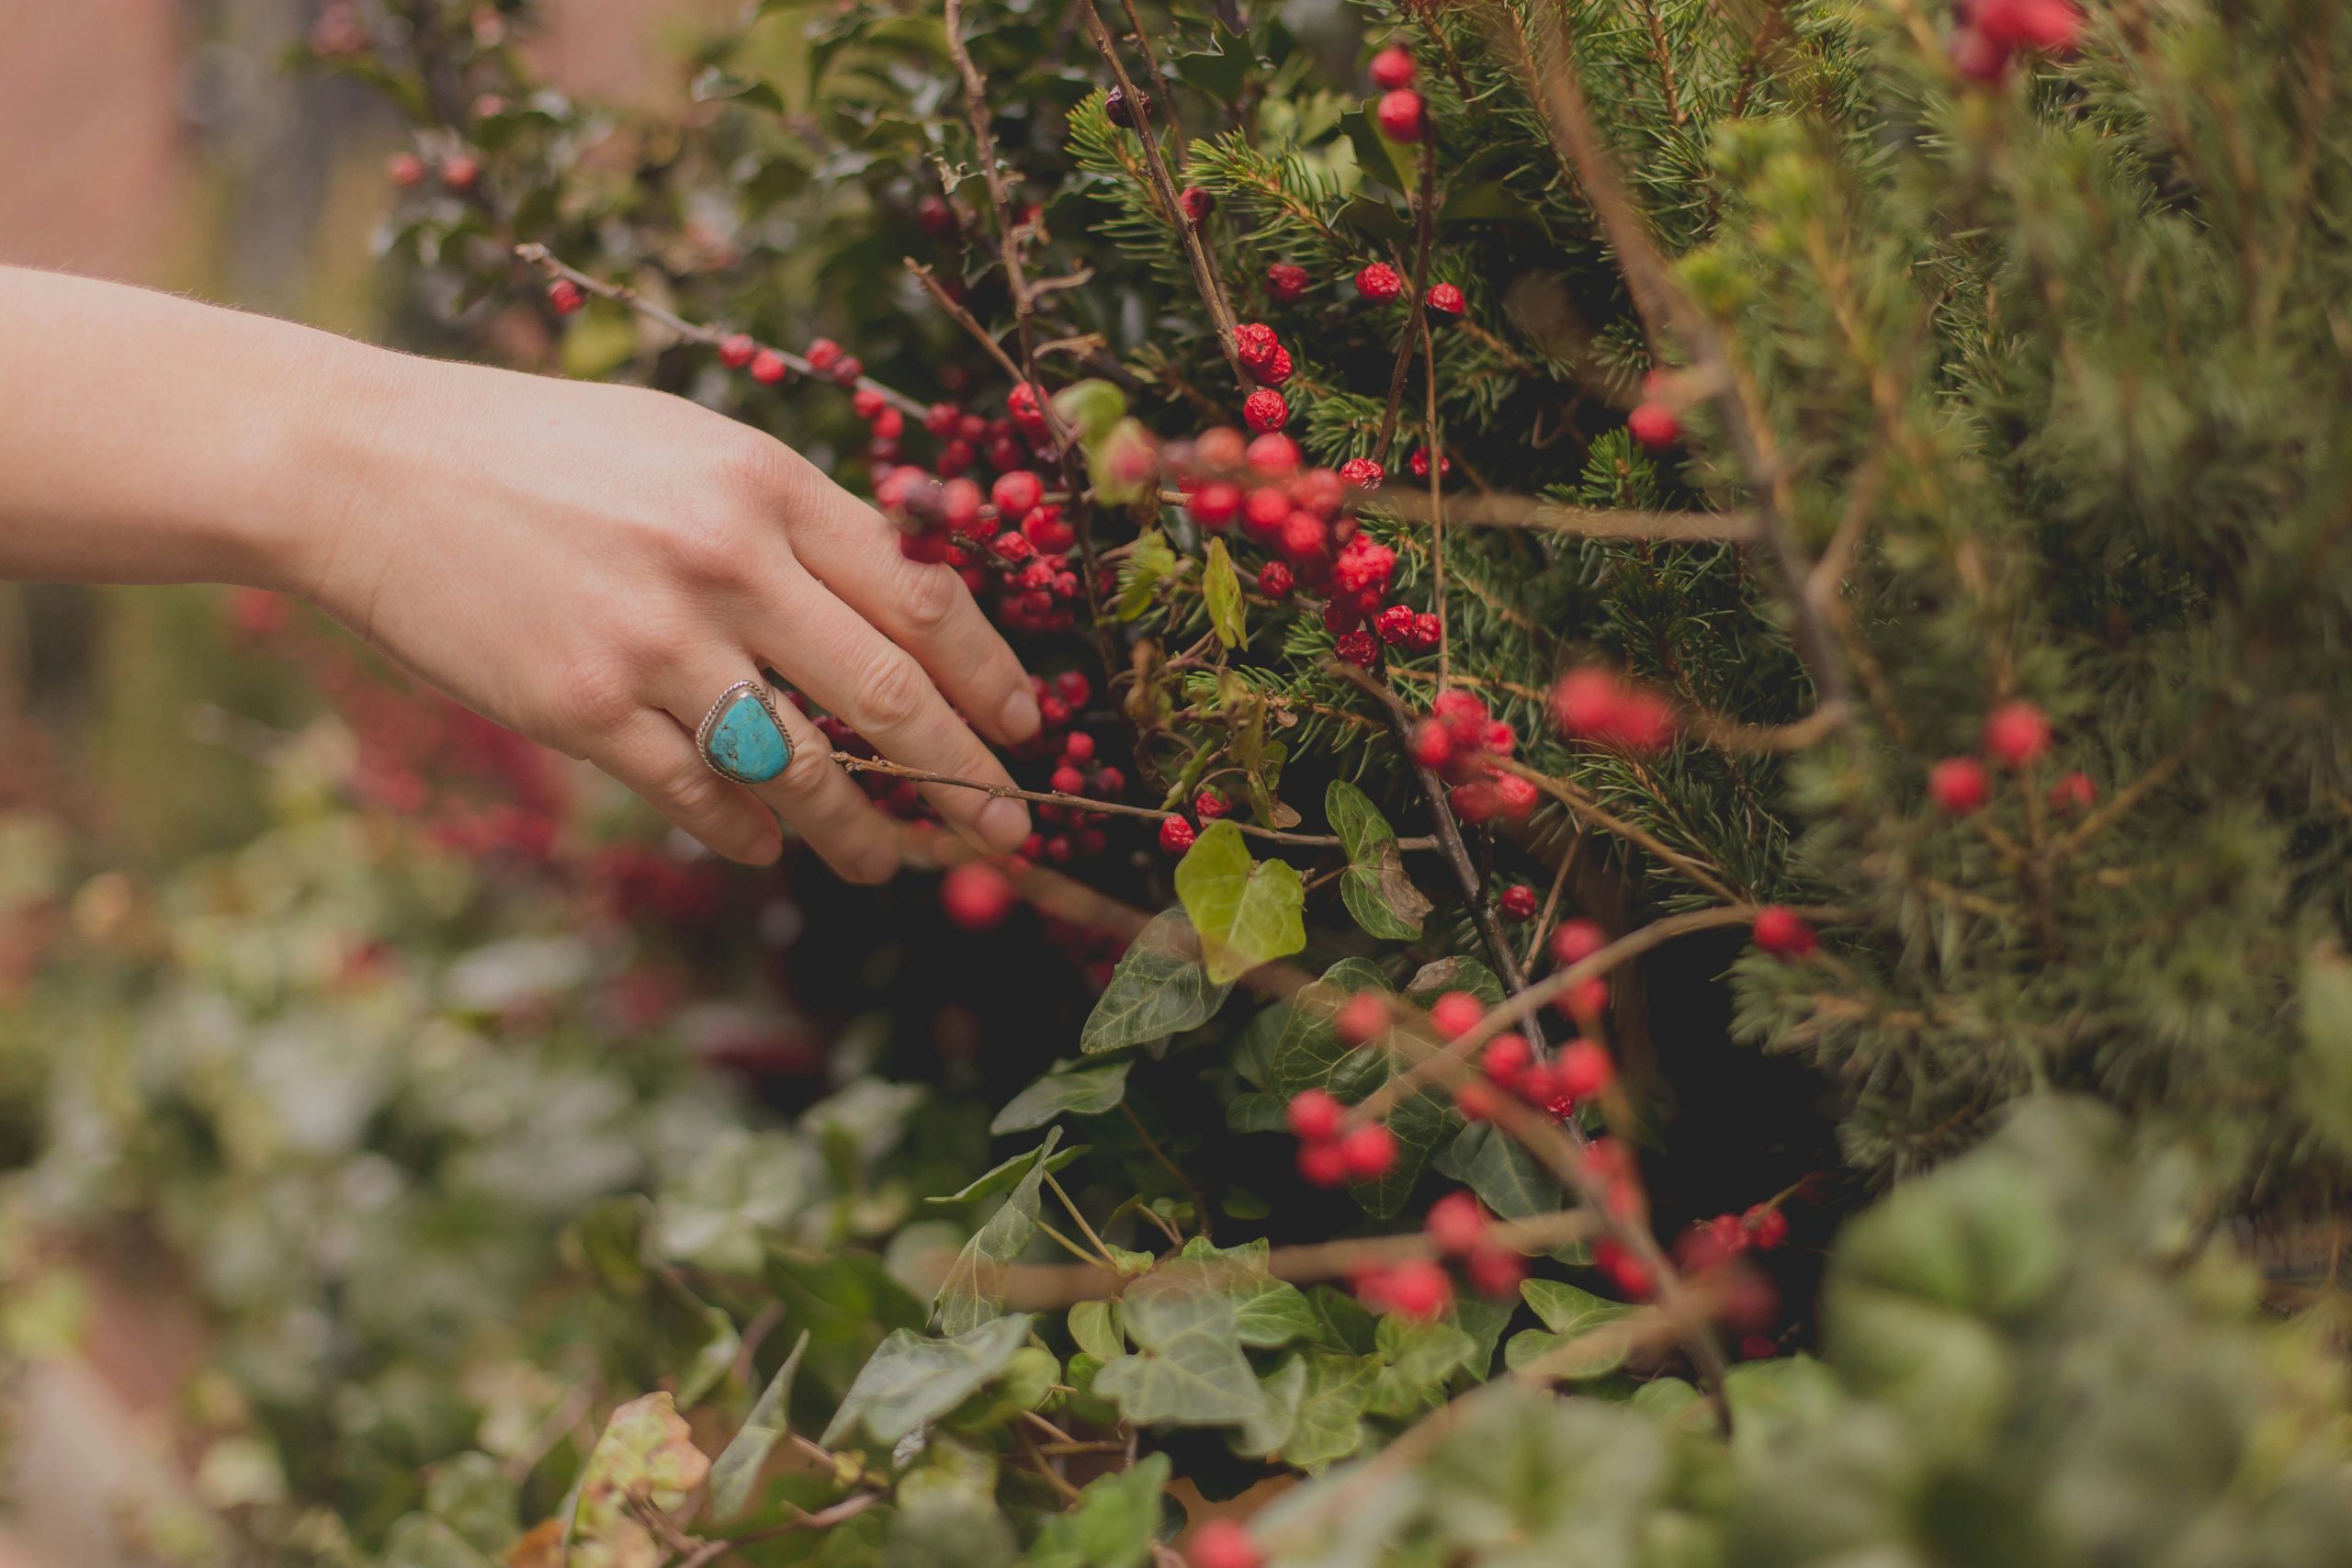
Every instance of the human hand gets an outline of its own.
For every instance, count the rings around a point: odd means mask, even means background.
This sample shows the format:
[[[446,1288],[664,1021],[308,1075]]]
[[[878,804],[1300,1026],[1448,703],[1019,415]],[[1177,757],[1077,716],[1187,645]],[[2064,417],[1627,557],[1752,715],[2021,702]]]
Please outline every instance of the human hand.
[[[668,394],[388,355],[389,395],[367,400],[380,423],[345,459],[343,525],[300,532],[285,574],[289,584],[415,671],[490,717],[612,773],[719,854],[765,863],[781,851],[771,807],[849,880],[881,881],[898,866],[896,830],[831,759],[826,739],[787,699],[775,702],[793,755],[777,777],[750,787],[718,776],[697,753],[694,732],[721,692],[771,669],[903,765],[996,785],[1012,781],[958,712],[993,741],[1015,744],[1038,731],[1039,709],[1020,664],[949,568],[906,561],[887,522],[786,446],[741,423]],[[1024,806],[976,790],[932,785],[928,797],[956,831],[989,851],[1010,852],[1030,830]]]

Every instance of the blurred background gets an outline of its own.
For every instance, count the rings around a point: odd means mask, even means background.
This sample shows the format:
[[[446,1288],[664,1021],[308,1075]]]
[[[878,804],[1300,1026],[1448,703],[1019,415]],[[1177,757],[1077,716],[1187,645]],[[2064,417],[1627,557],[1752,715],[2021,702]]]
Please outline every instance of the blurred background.
[[[378,337],[386,291],[370,240],[390,203],[383,162],[402,136],[385,103],[357,83],[288,69],[288,54],[316,23],[321,0],[0,0],[0,263],[57,268],[170,289]],[[109,592],[0,583],[0,1044],[7,1047],[5,1121],[55,1089],[28,1066],[97,1050],[55,1026],[61,1017],[115,1017],[118,998],[74,1016],[34,1005],[37,987],[95,982],[135,996],[141,980],[100,976],[87,954],[139,948],[121,936],[155,885],[253,840],[284,811],[285,767],[220,729],[230,714],[300,716],[316,699],[237,637],[236,618],[211,590]],[[190,1444],[188,1374],[217,1352],[159,1246],[77,1258],[70,1274],[29,1264],[56,1242],[28,1242],[8,1224],[0,1301],[6,1360],[5,1493],[0,1493],[0,1568],[104,1568],[151,1562],[156,1519],[191,1521],[256,1485],[251,1450]],[[531,44],[551,82],[580,95],[641,104],[681,91],[683,59],[736,0],[554,0]],[[70,923],[95,941],[76,953],[57,933]],[[74,1325],[51,1337],[41,1325],[62,1311]]]

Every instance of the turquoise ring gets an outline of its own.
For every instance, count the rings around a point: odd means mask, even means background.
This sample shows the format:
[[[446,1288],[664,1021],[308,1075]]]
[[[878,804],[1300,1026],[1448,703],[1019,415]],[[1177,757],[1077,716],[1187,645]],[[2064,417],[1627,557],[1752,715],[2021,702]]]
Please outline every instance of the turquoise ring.
[[[745,680],[728,687],[712,705],[696,730],[697,750],[711,770],[740,784],[755,784],[774,779],[788,766],[794,751],[764,682]]]

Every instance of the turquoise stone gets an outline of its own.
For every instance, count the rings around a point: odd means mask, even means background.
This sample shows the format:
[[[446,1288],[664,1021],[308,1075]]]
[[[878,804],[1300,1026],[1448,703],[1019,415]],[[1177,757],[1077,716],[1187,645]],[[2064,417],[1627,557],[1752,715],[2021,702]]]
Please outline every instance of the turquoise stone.
[[[753,693],[742,692],[733,700],[710,728],[705,753],[716,771],[742,783],[754,784],[773,779],[784,771],[791,758],[791,746],[764,704]]]

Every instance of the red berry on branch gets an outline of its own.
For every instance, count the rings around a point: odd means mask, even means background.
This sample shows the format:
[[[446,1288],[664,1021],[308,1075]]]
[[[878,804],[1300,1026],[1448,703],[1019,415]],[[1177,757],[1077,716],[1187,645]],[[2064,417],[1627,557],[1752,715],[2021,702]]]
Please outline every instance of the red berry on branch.
[[[440,175],[443,182],[452,188],[459,190],[469,190],[477,184],[481,170],[480,160],[469,154],[458,154],[444,161],[440,166]]]
[[[1269,387],[1278,387],[1286,383],[1294,374],[1293,359],[1286,348],[1278,345],[1263,366],[1254,368],[1251,374],[1262,384]]]
[[[1048,781],[1050,788],[1059,794],[1070,795],[1083,795],[1087,783],[1080,769],[1066,764],[1055,769]],[[1164,829],[1169,822],[1182,822],[1182,818],[1173,818],[1163,820],[1161,839],[1164,845],[1170,836]]]
[[[1186,1548],[1185,1557],[1192,1568],[1262,1568],[1265,1557],[1244,1527],[1232,1519],[1214,1518],[1204,1522],[1193,1533]]]
[[[749,365],[749,373],[752,378],[763,385],[773,386],[781,383],[788,374],[788,367],[785,360],[774,350],[759,349],[754,354]]]
[[[1412,639],[1415,614],[1409,606],[1397,604],[1382,609],[1374,619],[1374,629],[1382,641],[1391,646],[1408,645]]]
[[[1503,773],[1494,781],[1495,796],[1498,812],[1507,820],[1521,820],[1531,815],[1539,803],[1540,795],[1537,786],[1531,781],[1516,774]]]
[[[834,364],[831,371],[831,378],[838,384],[845,388],[855,387],[863,376],[863,361],[853,355],[844,355]]]
[[[853,411],[860,417],[871,421],[880,420],[886,413],[893,412],[880,393],[871,388],[859,388],[851,400]],[[964,460],[968,467],[968,457]]]
[[[1785,1214],[1778,1208],[1769,1204],[1757,1204],[1747,1210],[1741,1219],[1741,1224],[1752,1245],[1758,1250],[1775,1250],[1787,1240],[1789,1224]]]
[[[2081,10],[2068,0],[1976,0],[1968,9],[1968,25],[1995,47],[2008,51],[2029,50],[2064,55],[2075,51],[2085,21]]]
[[[1329,525],[1310,513],[1294,510],[1285,519],[1278,539],[1283,552],[1296,566],[1321,558],[1330,539]]]
[[[2087,809],[2097,802],[2098,791],[2096,784],[2087,773],[2077,771],[2064,775],[2052,784],[2049,793],[2049,803],[2053,809],[2063,813],[2070,813]]]
[[[1458,1039],[1476,1026],[1487,1011],[1486,1005],[1474,994],[1464,991],[1452,991],[1442,995],[1431,1005],[1429,1014],[1431,1024],[1444,1039]]]
[[[1394,141],[1410,144],[1422,141],[1429,129],[1425,102],[1417,91],[1406,86],[1383,94],[1375,107],[1375,117],[1384,134]]]
[[[1385,479],[1385,471],[1381,464],[1370,457],[1355,457],[1343,462],[1338,470],[1339,477],[1351,487],[1367,490],[1377,488]]]
[[[548,284],[547,297],[549,307],[559,315],[568,315],[578,311],[585,303],[585,297],[580,286],[569,278],[560,277]]]
[[[831,372],[842,359],[842,352],[839,344],[830,338],[819,337],[809,342],[803,355],[813,371],[822,374]]]
[[[915,215],[919,227],[933,239],[943,239],[956,232],[959,226],[955,210],[950,203],[936,193],[925,195],[916,205]]]
[[[1521,921],[1533,918],[1539,908],[1539,897],[1532,886],[1523,884],[1517,884],[1504,888],[1498,897],[1498,902],[1502,913],[1509,919]]]
[[[1645,448],[1655,453],[1671,449],[1680,438],[1681,430],[1679,419],[1674,411],[1663,403],[1645,401],[1636,406],[1628,416],[1627,428]]]
[[[1386,1271],[1379,1292],[1382,1304],[1392,1314],[1413,1321],[1430,1322],[1442,1317],[1452,1304],[1452,1281],[1442,1268],[1431,1259],[1419,1258],[1402,1261]]]
[[[1335,643],[1335,651],[1340,659],[1363,668],[1372,668],[1381,658],[1379,642],[1370,631],[1360,627],[1340,637]]]
[[[1231,807],[1230,800],[1219,790],[1212,786],[1203,788],[1196,793],[1194,799],[1195,814],[1204,821],[1222,818],[1229,814]]]
[[[2000,764],[2014,769],[2026,767],[2048,753],[2052,729],[2046,715],[2034,704],[2021,700],[2003,704],[1989,714],[1984,724],[1983,741],[1987,753]]]
[[[1024,468],[1000,474],[991,486],[990,497],[1001,518],[1009,520],[1023,517],[1043,502],[1044,486],[1037,475]]]
[[[1136,123],[1138,113],[1148,116],[1153,107],[1149,95],[1137,89],[1134,103],[1130,103],[1125,90],[1120,86],[1113,86],[1107,94],[1104,106],[1106,116],[1114,125],[1132,129]]]
[[[1195,186],[1187,188],[1180,194],[1179,203],[1186,219],[1194,225],[1204,223],[1216,209],[1216,199],[1213,193],[1202,187]]]
[[[977,538],[986,536],[990,531],[982,514],[983,499],[978,485],[969,479],[959,478],[948,480],[939,492],[940,514],[946,526],[954,532]]]
[[[1474,780],[1453,786],[1448,793],[1448,805],[1460,822],[1467,826],[1480,826],[1494,818],[1500,810],[1499,796],[1493,784],[1486,780]]]
[[[871,432],[876,445],[894,444],[904,432],[904,415],[899,409],[885,405],[871,417]]]
[[[1091,735],[1082,730],[1072,730],[1064,737],[1062,749],[1065,759],[1074,764],[1082,766],[1094,759],[1097,750],[1096,741]]]
[[[1425,447],[1417,447],[1410,456],[1408,466],[1415,479],[1427,479],[1431,471],[1430,452]],[[1452,465],[1450,457],[1441,457],[1439,464],[1439,472],[1441,479],[1450,476]]]
[[[1399,45],[1392,44],[1383,49],[1374,56],[1369,68],[1369,74],[1374,83],[1385,91],[1412,86],[1418,75],[1417,62],[1409,51]]]
[[[1465,1122],[1479,1122],[1492,1120],[1499,1107],[1498,1091],[1491,1084],[1475,1079],[1466,1079],[1454,1087],[1453,1096],[1456,1111]]]
[[[1355,276],[1355,284],[1358,293],[1363,299],[1377,304],[1385,304],[1398,298],[1403,288],[1403,279],[1395,267],[1384,262],[1374,262],[1362,268]]]
[[[1244,416],[1250,428],[1261,433],[1272,433],[1279,430],[1288,419],[1288,406],[1283,395],[1270,388],[1261,388],[1249,395],[1244,403]]]
[[[1311,1185],[1322,1188],[1337,1188],[1349,1179],[1344,1156],[1336,1140],[1302,1143],[1297,1153],[1296,1167],[1301,1177]]]
[[[1425,308],[1430,313],[1456,319],[1466,312],[1467,305],[1464,290],[1451,283],[1440,282],[1430,287],[1425,298]]]
[[[1337,1138],[1344,1115],[1344,1108],[1338,1100],[1326,1090],[1312,1088],[1303,1090],[1290,1100],[1285,1112],[1288,1124],[1294,1135],[1308,1143],[1326,1143]]]
[[[1414,760],[1420,765],[1433,769],[1443,768],[1453,760],[1455,749],[1454,738],[1442,721],[1432,718],[1421,721],[1413,731],[1410,745]]]
[[[1494,1036],[1482,1049],[1479,1060],[1481,1069],[1488,1078],[1501,1088],[1517,1092],[1522,1086],[1533,1060],[1532,1047],[1524,1036],[1514,1032]]]
[[[396,152],[389,157],[386,164],[386,177],[395,187],[411,188],[422,184],[428,171],[424,160],[413,152]]]
[[[1792,911],[1782,906],[1773,905],[1759,909],[1753,922],[1752,934],[1756,946],[1769,954],[1785,959],[1802,957],[1815,952],[1818,939],[1809,925]]]
[[[1287,479],[1297,472],[1301,459],[1299,446],[1292,439],[1277,432],[1268,431],[1250,441],[1246,449],[1246,463],[1255,473],[1268,479]]]
[[[971,861],[950,869],[941,882],[941,904],[949,919],[966,931],[978,932],[995,927],[1010,914],[1019,897],[1012,884],[991,865]]]
[[[1500,1247],[1482,1247],[1471,1254],[1464,1266],[1473,1287],[1488,1299],[1500,1301],[1517,1296],[1527,1273],[1525,1258]]]
[[[1196,839],[1195,830],[1191,823],[1181,816],[1166,818],[1161,822],[1158,836],[1159,845],[1163,852],[1172,856],[1181,856],[1190,850]]]
[[[1276,487],[1267,486],[1250,491],[1241,506],[1245,527],[1254,536],[1269,541],[1278,536],[1295,510],[1285,491]]]
[[[1973,757],[1953,757],[1937,762],[1928,774],[1928,794],[1935,804],[1943,810],[1957,817],[1971,814],[1987,805],[1990,795],[1989,780],[1984,766]]]
[[[1649,1268],[1613,1237],[1605,1237],[1594,1243],[1593,1262],[1623,1294],[1638,1299],[1647,1299],[1656,1283]]]
[[[1557,1060],[1559,1089],[1573,1102],[1581,1104],[1602,1093],[1613,1079],[1614,1066],[1604,1047],[1589,1039],[1577,1039],[1562,1048]]]
[[[1295,301],[1303,296],[1309,286],[1310,275],[1303,266],[1286,263],[1274,263],[1267,267],[1265,276],[1270,293],[1279,301],[1287,302]]]
[[[1431,1245],[1443,1256],[1465,1255],[1487,1242],[1490,1222],[1476,1196],[1465,1190],[1457,1190],[1442,1195],[1432,1202],[1424,1221],[1425,1233]]]
[[[1259,322],[1244,322],[1234,328],[1235,354],[1246,369],[1255,371],[1270,364],[1274,354],[1281,347],[1278,335],[1272,327]]]
[[[1396,1157],[1396,1141],[1388,1127],[1383,1122],[1370,1122],[1348,1131],[1338,1141],[1344,1168],[1350,1179],[1359,1181],[1375,1180],[1385,1176],[1394,1168]]]
[[[1203,485],[1192,494],[1187,505],[1195,522],[1204,529],[1213,532],[1223,531],[1240,512],[1243,504],[1243,494],[1238,487],[1221,480]]]
[[[1282,562],[1276,561],[1266,564],[1259,572],[1259,588],[1268,598],[1279,600],[1288,598],[1294,591],[1295,584],[1294,572],[1290,567]]]
[[[1007,530],[996,536],[989,547],[996,556],[1009,563],[1019,563],[1030,559],[1034,554],[1035,547],[1023,534],[1016,531]]]
[[[1352,994],[1333,1017],[1333,1031],[1343,1043],[1352,1047],[1363,1045],[1387,1031],[1390,1016],[1389,1006],[1385,997],[1377,990],[1369,989]]]
[[[1604,929],[1590,919],[1578,918],[1563,920],[1551,938],[1551,952],[1555,962],[1565,966],[1575,964],[1599,952],[1608,944],[1609,939]]]
[[[1069,550],[1076,542],[1075,529],[1064,519],[1059,506],[1046,505],[1034,508],[1022,519],[1021,531],[1036,549],[1046,554],[1058,555]]]
[[[738,333],[725,337],[718,346],[717,353],[721,363],[729,368],[740,369],[749,365],[757,352],[757,345],[749,335]]]

